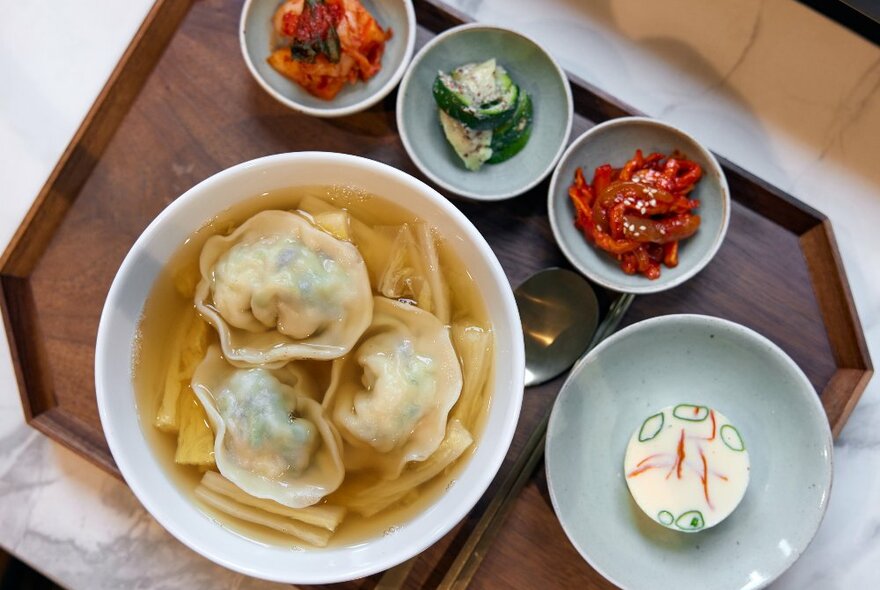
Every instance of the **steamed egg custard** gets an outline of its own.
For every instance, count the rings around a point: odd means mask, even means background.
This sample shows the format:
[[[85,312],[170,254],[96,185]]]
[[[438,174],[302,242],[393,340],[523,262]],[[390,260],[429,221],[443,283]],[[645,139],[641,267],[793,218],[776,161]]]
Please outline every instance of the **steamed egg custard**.
[[[648,417],[633,434],[627,446],[624,465],[626,482],[634,500],[646,515],[665,527],[684,532],[696,532],[715,526],[728,517],[741,502],[749,482],[750,461],[743,438],[736,427],[722,414],[716,410],[702,405],[680,404],[667,407]]]
[[[134,366],[134,381],[143,428],[167,472],[207,515],[226,528],[258,542],[299,548],[351,544],[392,531],[421,511],[448,488],[477,443],[489,407],[494,359],[492,326],[474,279],[441,236],[416,215],[379,197],[340,187],[315,187],[277,191],[247,200],[211,220],[184,243],[154,285],[139,325],[139,347]]]

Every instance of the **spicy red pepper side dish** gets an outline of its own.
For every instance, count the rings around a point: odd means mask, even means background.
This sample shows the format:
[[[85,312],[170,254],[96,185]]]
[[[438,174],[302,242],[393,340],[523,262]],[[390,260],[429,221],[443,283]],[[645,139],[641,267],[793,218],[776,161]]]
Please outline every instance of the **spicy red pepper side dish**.
[[[589,242],[612,255],[619,261],[621,269],[628,274],[641,274],[652,280],[660,277],[662,263],[671,268],[678,265],[678,242],[693,235],[700,225],[700,217],[692,212],[699,206],[699,200],[688,198],[703,174],[701,167],[677,151],[668,156],[654,152],[644,158],[641,150],[636,150],[634,157],[621,168],[613,168],[608,162],[596,168],[591,183],[587,183],[581,168],[577,169],[574,180],[568,191],[575,208],[576,218],[575,223]]]
[[[386,42],[392,35],[391,29],[384,30],[358,0],[287,0],[278,8],[273,19],[273,27],[279,47],[268,58],[269,64],[281,74],[297,83],[310,93],[324,100],[332,100],[347,82],[353,84],[360,80],[366,81],[379,72]]]

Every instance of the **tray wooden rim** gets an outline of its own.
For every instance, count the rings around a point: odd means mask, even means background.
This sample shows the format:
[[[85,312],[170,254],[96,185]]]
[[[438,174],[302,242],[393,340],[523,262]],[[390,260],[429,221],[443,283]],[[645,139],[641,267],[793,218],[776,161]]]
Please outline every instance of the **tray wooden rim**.
[[[107,82],[42,189],[0,259],[0,303],[25,416],[30,425],[119,478],[115,465],[90,442],[86,425],[60,411],[54,403],[50,380],[42,369],[43,347],[39,339],[28,337],[35,308],[27,280],[64,215],[77,196],[194,1],[156,0]],[[716,154],[726,173],[735,200],[798,236],[838,369],[820,394],[834,437],[839,434],[874,372],[829,219],[821,213]],[[595,122],[642,113],[568,72],[576,112]],[[437,0],[414,0],[419,24],[436,32],[471,21],[467,16]]]

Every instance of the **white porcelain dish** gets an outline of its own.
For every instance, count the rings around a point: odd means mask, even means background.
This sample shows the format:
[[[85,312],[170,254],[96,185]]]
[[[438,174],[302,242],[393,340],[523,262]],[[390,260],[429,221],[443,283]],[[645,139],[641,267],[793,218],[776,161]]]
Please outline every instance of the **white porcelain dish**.
[[[490,247],[470,222],[441,195],[417,179],[384,164],[355,156],[318,152],[300,152],[265,157],[229,168],[196,185],[168,206],[140,236],[121,265],[108,294],[98,332],[95,369],[97,401],[104,432],[114,458],[124,478],[146,509],[173,535],[194,550],[217,563],[247,575],[280,582],[310,584],[339,582],[370,575],[398,564],[426,549],[450,530],[476,504],[501,465],[514,434],[522,399],[524,372],[524,348],[518,313],[509,283]],[[262,545],[230,532],[208,517],[169,477],[143,434],[152,425],[140,423],[131,377],[138,322],[146,299],[160,270],[183,241],[210,218],[242,200],[267,191],[298,185],[338,185],[359,187],[415,211],[447,239],[480,287],[495,331],[495,371],[492,403],[485,428],[473,455],[453,485],[429,507],[395,531],[355,546],[294,552],[287,549]]]

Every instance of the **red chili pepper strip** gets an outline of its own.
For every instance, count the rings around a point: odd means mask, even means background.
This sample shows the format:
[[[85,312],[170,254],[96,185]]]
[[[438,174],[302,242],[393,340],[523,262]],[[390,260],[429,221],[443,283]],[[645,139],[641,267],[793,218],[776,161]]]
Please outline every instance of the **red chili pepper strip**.
[[[630,275],[634,275],[638,270],[638,266],[636,256],[632,253],[627,253],[620,257],[621,268],[626,274]]]
[[[619,180],[623,181],[627,181],[631,179],[633,173],[637,170],[641,169],[644,165],[644,160],[641,149],[637,149],[634,158],[627,162],[621,170],[619,176]]]
[[[592,185],[592,190],[594,195],[599,195],[611,182],[614,171],[610,164],[604,164],[595,169]]]
[[[575,185],[571,188],[576,188],[582,195],[584,197],[585,205],[589,207],[592,206],[594,195],[591,187],[586,181],[581,168],[577,168],[575,175]]]
[[[609,212],[608,221],[609,234],[616,239],[625,238],[623,224],[626,208],[625,204],[619,202],[610,208]],[[633,236],[625,236],[631,240]]]
[[[654,169],[643,169],[634,173],[631,180],[644,185],[665,190],[673,193],[676,189],[676,183],[662,174],[662,172]]]
[[[688,161],[683,161],[681,169],[685,169],[684,173],[680,175],[675,179],[677,191],[686,193],[691,191],[702,176],[702,171],[698,164]]]
[[[582,195],[574,186],[569,189],[569,195],[576,212],[576,225],[580,228],[584,230],[593,225],[592,218],[592,210],[584,203],[584,199]]]
[[[678,240],[664,244],[663,258],[663,262],[667,267],[672,268],[676,267],[678,264]]]
[[[707,460],[701,448],[700,453],[703,469],[702,475],[700,477],[702,484],[704,492],[704,496],[707,503],[710,509],[714,508],[710,498],[709,490],[708,485],[708,469]]]
[[[653,152],[645,158],[645,167],[650,167],[655,165],[664,159],[666,157],[661,153]]]
[[[699,200],[692,199],[688,199],[685,197],[674,197],[674,201],[668,205],[668,210],[672,213],[687,213],[700,206]]]
[[[682,429],[680,438],[677,450],[677,476],[680,480],[682,476],[682,467],[686,456],[685,451],[685,431],[686,430]]]
[[[639,248],[640,244],[634,241],[625,239],[616,239],[601,231],[596,227],[593,236],[595,243],[602,249],[612,254],[622,254],[635,251]]]

